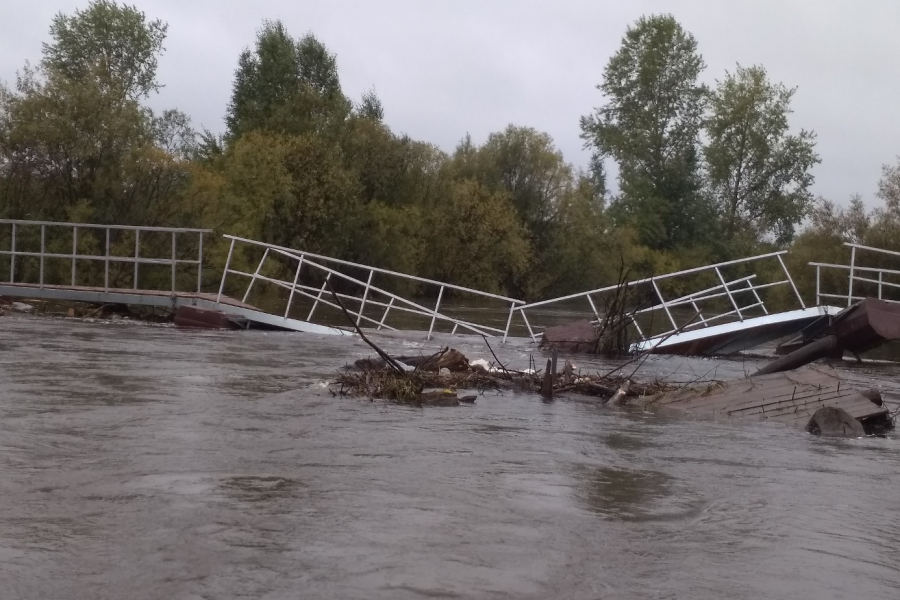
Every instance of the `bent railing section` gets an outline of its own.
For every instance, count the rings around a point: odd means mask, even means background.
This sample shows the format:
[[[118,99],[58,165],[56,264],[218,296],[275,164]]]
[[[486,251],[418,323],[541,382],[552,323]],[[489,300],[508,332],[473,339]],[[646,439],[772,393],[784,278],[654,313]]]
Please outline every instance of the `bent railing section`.
[[[179,270],[196,269],[196,291],[201,292],[203,267],[203,237],[213,231],[208,229],[111,225],[4,219],[0,219],[0,226],[9,236],[9,249],[0,249],[0,256],[9,256],[9,263],[6,281],[11,284],[51,285],[45,278],[47,263],[51,261],[70,262],[70,276],[57,284],[77,287],[87,283],[107,291],[116,287],[110,284],[110,266],[134,265],[129,269],[130,287],[134,290],[143,289],[140,284],[140,265],[168,266],[170,271],[169,285],[162,287],[174,293],[179,290],[178,279]],[[78,269],[85,263],[103,263],[102,286],[99,281],[84,282]],[[164,247],[166,254],[149,256],[141,253],[149,236],[153,236],[155,248]],[[26,258],[37,262],[37,274],[31,268],[28,273],[17,272],[17,268]],[[91,243],[101,245],[100,253],[93,253],[84,249],[88,236]],[[128,254],[116,254],[113,250],[114,245],[117,249],[124,245],[128,245]],[[190,257],[179,257],[179,248],[186,247],[191,253]]]
[[[849,306],[855,301],[871,296],[890,302],[900,302],[900,270],[876,266],[871,266],[871,262],[887,262],[900,264],[900,252],[852,243],[845,243],[851,250],[849,264],[838,264],[814,262],[808,264],[816,268],[816,296],[818,304],[825,300],[837,300]],[[823,281],[830,273],[835,272],[847,272],[846,286],[847,294],[834,291],[833,281]]]
[[[605,287],[514,307],[514,311],[520,315],[532,340],[536,341],[542,334],[536,333],[526,311],[574,301],[583,301],[585,310],[593,316],[593,323],[600,323],[605,316],[597,307],[603,305],[603,298],[626,289],[632,291],[645,287],[645,295],[656,300],[649,306],[634,310],[632,324],[640,341],[648,341],[670,335],[677,332],[735,319],[742,321],[755,309],[764,314],[770,314],[759,292],[776,286],[789,285],[797,299],[801,308],[807,308],[782,258],[788,251],[780,251],[771,253],[689,269]],[[726,278],[726,270],[731,267],[756,263],[769,260],[777,261],[779,270],[784,273],[784,279],[761,284],[755,284],[756,274],[730,279]],[[662,292],[661,283],[703,273],[714,274],[718,284],[667,299]],[[718,299],[727,299],[726,310],[704,317],[703,303]],[[647,330],[648,320],[651,328],[654,315],[659,315],[665,324],[662,331]],[[677,308],[687,308],[693,319],[676,319]]]
[[[328,289],[328,281],[339,291],[338,295],[356,321],[357,325],[390,330],[401,329],[390,324],[389,316],[399,314],[412,315],[423,318],[429,323],[427,338],[431,339],[437,324],[446,324],[454,335],[459,331],[488,336],[506,335],[514,308],[525,303],[521,300],[371,266],[230,235],[224,235],[230,242],[229,252],[220,286],[218,300],[225,293],[228,276],[235,276],[249,280],[243,296],[244,303],[248,300],[257,282],[264,282],[287,292],[287,301],[282,315],[287,320],[292,309],[297,310],[296,301],[302,298],[310,305],[308,313],[302,318],[310,323],[316,317],[320,306],[338,308]],[[441,311],[446,292],[454,292],[502,303],[509,307],[506,329],[453,316]],[[392,279],[436,292],[436,300],[432,308],[373,283],[376,274],[380,278]],[[247,248],[263,251],[261,257],[252,272],[236,268],[233,263],[237,253]],[[347,268],[361,273],[362,277],[355,277],[341,270]],[[323,283],[314,286],[303,282],[310,279],[309,275]],[[372,317],[373,307],[378,307]]]

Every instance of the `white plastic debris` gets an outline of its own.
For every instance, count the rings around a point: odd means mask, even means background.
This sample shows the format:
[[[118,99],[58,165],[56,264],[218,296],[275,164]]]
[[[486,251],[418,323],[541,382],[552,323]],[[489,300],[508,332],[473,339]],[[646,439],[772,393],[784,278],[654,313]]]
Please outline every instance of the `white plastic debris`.
[[[20,312],[29,312],[33,311],[33,306],[26,303],[20,302],[13,302],[11,305],[12,310]]]

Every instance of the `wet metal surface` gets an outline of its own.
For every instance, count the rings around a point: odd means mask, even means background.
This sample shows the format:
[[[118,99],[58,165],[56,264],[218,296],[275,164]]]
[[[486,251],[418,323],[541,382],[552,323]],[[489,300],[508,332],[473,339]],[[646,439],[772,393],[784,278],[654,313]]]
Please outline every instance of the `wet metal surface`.
[[[368,350],[356,340],[288,333],[184,331],[161,327],[6,317],[0,320],[0,578],[3,598],[266,598],[747,598],[897,598],[900,590],[900,441],[895,437],[840,441],[818,439],[781,425],[740,425],[603,407],[569,398],[546,404],[533,395],[484,395],[471,407],[417,409],[332,396],[315,384]],[[757,364],[653,356],[642,368],[641,376],[734,377]],[[854,369],[854,377],[889,384],[896,367]],[[497,349],[512,366],[525,368],[531,345]],[[385,340],[389,351],[409,353],[422,345],[411,337]],[[472,358],[491,358],[481,340],[455,344]]]

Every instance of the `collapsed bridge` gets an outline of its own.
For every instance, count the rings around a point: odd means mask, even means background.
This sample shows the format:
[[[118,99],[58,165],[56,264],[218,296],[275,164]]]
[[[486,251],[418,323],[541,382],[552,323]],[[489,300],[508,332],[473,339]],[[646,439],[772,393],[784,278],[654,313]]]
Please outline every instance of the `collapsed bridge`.
[[[686,354],[729,354],[801,331],[839,313],[842,307],[825,305],[822,301],[852,302],[863,284],[878,283],[878,292],[894,284],[885,281],[886,269],[878,270],[855,265],[857,249],[876,250],[854,246],[850,266],[813,264],[817,270],[817,306],[806,305],[784,261],[785,250],[650,277],[532,303],[457,285],[231,235],[218,238],[208,229],[91,224],[0,219],[0,255],[10,261],[0,261],[0,297],[156,307],[174,312],[187,307],[222,314],[233,324],[332,335],[352,335],[327,288],[333,286],[359,327],[385,331],[421,330],[429,340],[436,334],[463,334],[497,338],[524,337],[536,342],[553,333],[553,326],[579,318],[591,328],[602,324],[614,302],[627,296],[636,306],[629,314],[629,331],[635,351]],[[848,297],[821,293],[818,272],[825,269],[850,269]],[[781,287],[795,307],[778,311],[769,309],[765,299],[770,290]],[[209,266],[212,259],[225,267],[220,270]]]

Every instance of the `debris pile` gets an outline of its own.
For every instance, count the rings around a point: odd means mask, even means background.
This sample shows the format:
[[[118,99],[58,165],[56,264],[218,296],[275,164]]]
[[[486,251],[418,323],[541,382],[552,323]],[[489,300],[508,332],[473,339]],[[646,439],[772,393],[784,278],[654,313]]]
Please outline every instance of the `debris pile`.
[[[430,356],[413,357],[407,356],[389,357],[399,370],[382,357],[358,359],[352,368],[337,375],[332,389],[336,394],[387,400],[420,405],[437,404],[445,405],[473,401],[472,395],[489,390],[506,390],[524,393],[540,393],[549,400],[554,394],[569,393],[593,397],[604,403],[624,404],[627,399],[661,392],[672,387],[661,383],[645,384],[633,382],[627,375],[617,374],[581,376],[569,360],[560,372],[530,369],[522,371],[508,369],[497,361],[496,365],[480,359],[470,361],[458,350],[446,348]],[[459,395],[462,390],[472,393],[468,395]],[[548,380],[550,394],[545,393]],[[434,395],[440,391],[440,398]]]

